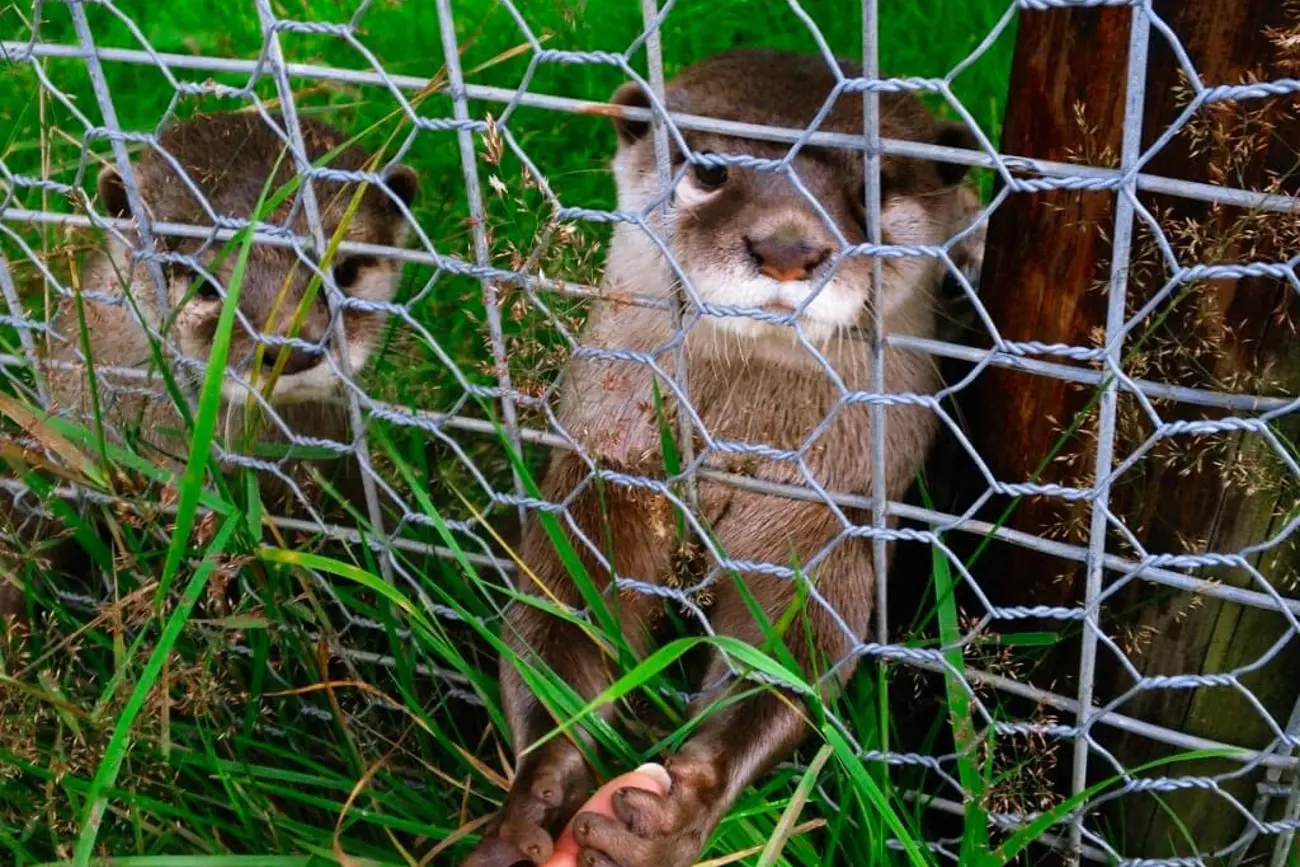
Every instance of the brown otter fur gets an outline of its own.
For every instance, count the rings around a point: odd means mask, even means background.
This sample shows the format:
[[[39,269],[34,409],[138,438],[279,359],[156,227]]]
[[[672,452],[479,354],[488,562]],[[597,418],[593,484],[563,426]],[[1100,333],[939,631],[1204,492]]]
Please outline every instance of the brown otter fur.
[[[836,257],[842,246],[867,242],[863,216],[864,161],[861,152],[804,147],[791,167],[833,223],[829,227],[789,177],[746,167],[686,166],[664,216],[656,206],[661,183],[647,123],[619,121],[615,169],[621,211],[644,214],[650,230],[672,229],[668,247],[698,299],[713,309],[686,315],[685,360],[690,402],[704,431],[697,446],[705,465],[770,481],[868,495],[873,491],[871,410],[866,401],[845,403],[844,395],[871,390],[870,344],[848,333],[870,325],[872,259]],[[554,452],[542,486],[547,501],[562,502],[585,537],[572,539],[593,578],[609,586],[609,554],[620,577],[661,584],[673,571],[672,510],[665,500],[641,488],[591,484],[589,461],[620,472],[662,478],[664,462],[648,364],[593,356],[589,350],[633,350],[655,358],[671,409],[675,335],[668,311],[613,302],[595,310],[566,375],[557,421],[583,452]],[[701,481],[699,514],[772,623],[795,601],[795,582],[743,564],[770,564],[803,570],[827,607],[813,599],[788,631],[790,652],[812,677],[846,657],[868,629],[875,587],[870,540],[848,528],[870,526],[871,516]],[[800,743],[808,728],[798,705],[773,689],[708,714],[667,764],[674,785],[665,798],[626,788],[614,797],[615,818],[583,813],[574,823],[584,866],[685,867],[697,859],[710,834],[740,793]],[[555,836],[588,794],[591,775],[577,747],[563,735],[528,750],[556,725],[513,665],[503,659],[500,675],[518,763],[512,787],[466,867],[503,867],[546,860]],[[745,49],[718,56],[686,70],[666,87],[667,106],[673,111],[780,127],[807,127],[833,90],[837,79],[820,58]],[[886,156],[882,169],[883,242],[908,245],[943,245],[969,223],[975,197],[959,191],[965,168]],[[587,700],[611,683],[610,660],[581,629],[532,605],[512,604],[503,640],[525,660],[539,659]],[[933,257],[881,258],[885,331],[932,338],[938,326],[934,301],[945,272]],[[612,296],[634,293],[673,299],[679,279],[661,249],[638,225],[619,223],[609,253],[603,287]],[[885,408],[886,492],[901,499],[931,446],[939,420],[928,407],[903,404]],[[937,122],[911,94],[883,94],[879,101],[883,136],[970,147],[974,138],[963,125]],[[520,555],[533,574],[522,589],[581,608],[583,600],[542,527],[534,520],[524,531]],[[764,638],[740,590],[710,556],[715,581],[709,617],[713,631],[757,644]],[[937,367],[926,357],[890,347],[885,354],[885,391],[932,395],[940,385]],[[646,649],[661,618],[662,597],[625,591],[614,606],[624,637],[638,653]],[[743,153],[780,160],[789,146],[688,131],[683,134],[692,152]],[[857,134],[863,130],[862,96],[844,93],[821,123],[822,130]],[[689,711],[697,715],[729,688],[727,664],[715,654],[701,682],[704,693]],[[800,315],[801,342],[790,325],[723,315],[739,307]],[[978,232],[950,254],[965,265],[980,261]],[[637,85],[626,85],[614,95],[619,105],[649,104]],[[767,446],[765,455],[738,455],[727,442]],[[852,663],[839,667],[836,683],[850,675]]]

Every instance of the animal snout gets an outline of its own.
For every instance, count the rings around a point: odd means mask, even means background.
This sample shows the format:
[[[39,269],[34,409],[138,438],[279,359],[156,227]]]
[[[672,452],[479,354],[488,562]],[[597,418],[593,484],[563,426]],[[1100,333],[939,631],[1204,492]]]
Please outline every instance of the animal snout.
[[[758,238],[745,236],[744,240],[747,251],[761,274],[780,282],[807,280],[815,269],[831,256],[832,247],[809,240],[802,232],[795,227],[786,225]]]
[[[278,357],[283,354],[288,355],[282,371],[282,375],[293,375],[310,369],[320,363],[324,356],[322,351],[305,349],[295,346],[285,344],[276,346],[267,346],[263,352],[262,365],[269,372],[275,367]]]

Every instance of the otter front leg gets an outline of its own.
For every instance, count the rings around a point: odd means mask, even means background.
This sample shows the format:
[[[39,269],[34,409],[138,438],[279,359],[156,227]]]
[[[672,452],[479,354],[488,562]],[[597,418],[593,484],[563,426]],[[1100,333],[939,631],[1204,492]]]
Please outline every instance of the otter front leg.
[[[634,788],[619,789],[612,800],[616,819],[582,812],[575,821],[575,837],[583,849],[579,862],[586,867],[687,867],[697,861],[712,832],[744,790],[790,754],[809,732],[801,698],[768,691],[709,714],[695,733],[666,764],[673,784],[665,797]],[[869,545],[859,540],[846,540],[814,571],[813,580],[824,601],[837,610],[857,636],[867,627],[871,608],[872,577]],[[811,600],[786,632],[788,649],[811,679],[848,654],[855,642],[817,602]],[[764,635],[731,578],[723,578],[718,586],[713,625],[717,631],[759,645]],[[761,603],[769,623],[777,623],[795,597],[791,582],[766,576],[744,575],[746,587]],[[722,658],[713,658],[703,683],[711,688],[728,675]],[[693,717],[704,712],[728,686],[708,691],[691,709]],[[776,563],[785,560],[767,549],[754,558]],[[741,545],[726,548],[735,559],[748,559]],[[853,668],[847,664],[838,672],[841,681]],[[778,545],[787,539],[767,537]],[[804,636],[813,635],[812,650]]]
[[[512,664],[503,658],[500,671],[503,702],[517,759],[514,778],[500,811],[485,828],[482,842],[470,854],[463,867],[510,867],[522,863],[542,864],[551,854],[556,834],[585,798],[592,782],[585,760],[576,745],[565,737],[556,737],[538,749],[524,752],[558,725],[532,694]],[[547,616],[515,603],[507,611],[508,646],[527,660],[530,655],[517,634],[522,631],[542,638],[537,655],[552,668],[558,679],[567,682],[586,699],[595,696],[608,681],[600,651],[579,631],[564,623],[557,627],[542,620]]]
[[[469,855],[464,867],[510,867],[522,863],[541,864],[551,855],[555,836],[589,794],[592,778],[579,746],[564,737],[556,737],[534,751],[528,748],[555,729],[558,723],[526,685],[517,668],[503,655],[500,672],[504,706],[517,759],[515,777],[500,812],[487,827],[482,843]],[[601,546],[619,574],[647,581],[658,581],[670,569],[673,546],[650,531],[656,519],[655,509],[665,505],[639,492],[607,486],[600,493],[590,487],[569,504],[569,512],[588,539]],[[548,666],[553,676],[590,701],[613,682],[613,663],[582,629],[532,606],[516,602],[509,605],[503,641],[523,660]],[[521,543],[521,558],[535,576],[521,590],[577,608],[584,602],[543,528],[531,520]],[[639,654],[661,603],[652,597],[605,594],[624,638]],[[573,455],[557,454],[546,482],[548,500],[561,501],[586,475],[587,467]],[[580,541],[571,539],[593,581],[604,590],[610,581]],[[612,706],[599,711],[607,718],[612,715]]]

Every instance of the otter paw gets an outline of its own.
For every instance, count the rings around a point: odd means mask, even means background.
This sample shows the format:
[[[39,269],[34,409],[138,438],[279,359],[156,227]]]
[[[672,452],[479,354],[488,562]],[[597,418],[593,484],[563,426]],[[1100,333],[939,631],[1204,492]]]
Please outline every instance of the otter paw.
[[[574,819],[574,836],[581,847],[578,862],[581,867],[688,867],[697,860],[706,841],[709,811],[679,788],[663,796],[638,788],[623,788],[614,793],[612,804],[616,819],[593,813],[581,813]]]
[[[585,791],[585,772],[576,779],[555,768],[539,768],[526,786],[517,780],[499,814],[487,827],[482,841],[466,858],[462,867],[515,867],[519,865],[541,865],[550,858],[555,844],[553,830],[564,825]]]

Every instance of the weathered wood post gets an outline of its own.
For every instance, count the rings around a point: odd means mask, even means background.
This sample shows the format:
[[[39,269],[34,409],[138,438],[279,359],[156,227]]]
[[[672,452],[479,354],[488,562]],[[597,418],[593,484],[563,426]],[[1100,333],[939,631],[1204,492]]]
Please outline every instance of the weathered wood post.
[[[1135,683],[1120,655],[1142,676],[1216,675],[1216,684],[1179,680],[1147,684],[1121,702],[1116,711],[1185,734],[1255,749],[1278,749],[1300,690],[1300,642],[1293,615],[1278,613],[1279,597],[1300,598],[1291,523],[1300,513],[1300,482],[1293,471],[1298,417],[1166,398],[1144,402],[1121,390],[1116,412],[1115,466],[1149,445],[1112,483],[1107,551],[1134,561],[1145,555],[1243,554],[1241,559],[1186,573],[1257,594],[1252,605],[1175,590],[1108,569],[1104,587],[1116,589],[1103,606],[1096,705],[1127,695]],[[1170,287],[1170,252],[1181,264],[1285,263],[1300,252],[1300,217],[1143,192],[1138,196],[1170,246],[1163,251],[1140,212],[1129,273],[1124,371],[1132,377],[1188,388],[1245,395],[1300,396],[1300,359],[1294,349],[1300,306],[1295,280],[1222,271]],[[1004,339],[1099,347],[1105,320],[1116,193],[1056,191],[1012,196],[993,218],[981,294]],[[1131,8],[1114,6],[1022,12],[1001,152],[1063,162],[1117,166],[1122,133]],[[1002,482],[1028,481],[1077,417],[1082,422],[1037,480],[1086,489],[1094,484],[1096,388],[1026,373],[990,368],[962,401],[980,455]],[[1292,195],[1300,191],[1300,97],[1282,87],[1280,95],[1207,103],[1142,169],[1147,174]],[[1153,12],[1177,37],[1205,87],[1300,78],[1300,5],[1292,0],[1156,0]],[[1230,798],[1252,811],[1263,772],[1257,769],[1174,794],[1126,795],[1111,806],[1110,840],[1126,858],[1207,855],[1250,843],[1249,823]],[[1000,604],[1069,606],[1081,602],[1086,568],[1081,564],[998,543],[979,564],[977,576]],[[1142,136],[1144,152],[1180,117],[1193,94],[1190,82],[1164,34],[1152,30]],[[1011,528],[1088,546],[1090,505],[1037,496],[1020,503],[1009,523]],[[1124,767],[1177,751],[1166,744],[1099,725],[1091,733]],[[1156,427],[1150,409],[1166,424],[1242,417],[1256,421],[1197,435],[1166,436],[1147,443]],[[1041,674],[1059,693],[1072,691],[1078,664],[1075,642]],[[1243,769],[1240,762],[1214,760],[1156,772],[1211,777]],[[1114,766],[1097,760],[1094,777],[1114,774]],[[1267,818],[1280,818],[1282,797]]]

